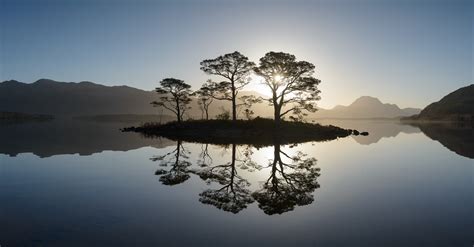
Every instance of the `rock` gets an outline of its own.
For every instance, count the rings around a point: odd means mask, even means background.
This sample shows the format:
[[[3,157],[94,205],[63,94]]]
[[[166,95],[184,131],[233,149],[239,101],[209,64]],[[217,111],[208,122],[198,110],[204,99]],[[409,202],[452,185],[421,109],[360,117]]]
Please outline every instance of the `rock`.
[[[352,135],[358,136],[359,135],[359,131],[355,130],[354,129],[352,133],[354,134]]]
[[[368,136],[369,134],[369,133],[365,131],[366,132],[361,132],[360,135],[364,136]]]
[[[167,171],[163,169],[158,169],[155,173],[155,175],[162,175],[167,173]]]

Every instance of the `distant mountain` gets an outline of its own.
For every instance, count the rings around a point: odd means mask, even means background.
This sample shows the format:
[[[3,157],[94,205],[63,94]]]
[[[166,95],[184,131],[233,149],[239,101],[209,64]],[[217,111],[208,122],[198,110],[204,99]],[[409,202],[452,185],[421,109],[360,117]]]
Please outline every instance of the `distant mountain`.
[[[150,119],[151,115],[172,115],[171,112],[154,107],[149,103],[158,99],[157,93],[150,91],[146,91],[126,86],[106,86],[86,81],[77,83],[71,82],[62,82],[46,79],[41,79],[33,83],[27,83],[19,82],[14,80],[6,81],[0,83],[0,112],[18,112],[30,114],[44,114],[74,116],[91,116],[95,119],[108,120],[107,121],[129,119],[135,115],[135,119]],[[215,100],[210,108],[211,116],[221,113],[223,108],[229,110],[230,108],[230,101],[221,101]],[[271,112],[266,103],[254,105],[256,116],[271,116]],[[201,118],[201,112],[195,98],[191,104],[192,109],[186,113],[186,117]],[[262,96],[254,92],[240,92],[239,96],[252,94],[256,96]],[[163,121],[168,121],[170,117],[166,117]]]
[[[421,111],[420,114],[406,119],[408,120],[422,120],[431,121],[436,120],[449,121],[474,122],[474,84],[471,85],[461,88],[449,94],[444,97],[439,101],[431,104]]]
[[[124,86],[106,86],[88,82],[73,83],[61,82],[46,79],[42,79],[30,84],[24,83],[12,80],[0,83],[0,111],[18,112],[34,114],[69,115],[75,116],[84,115],[115,114],[157,114],[158,110],[149,104],[158,97],[152,92]]]
[[[152,115],[173,115],[168,111],[153,107],[150,103],[158,99],[157,93],[150,91],[146,91],[126,86],[106,86],[90,82],[62,82],[46,79],[41,79],[33,83],[24,83],[12,80],[0,83],[0,112],[17,112],[33,114],[42,114],[74,116],[94,116],[103,120],[129,119],[134,116],[141,119],[148,118]],[[358,99],[349,106],[338,106],[329,110],[321,109],[317,113],[307,116],[314,118],[392,118],[413,115],[419,113],[419,109],[410,108],[402,109],[393,104],[383,104],[377,98],[365,96]],[[254,117],[273,117],[273,108],[266,101],[255,105],[251,108],[255,112]],[[211,117],[221,113],[223,109],[230,110],[230,101],[224,101],[214,100],[210,108]],[[193,99],[190,110],[186,113],[186,117],[201,118],[201,112],[195,98]],[[265,97],[264,95],[251,91],[241,91],[238,96],[253,95],[257,97]],[[239,117],[244,117],[240,112]],[[138,115],[149,115],[147,116],[136,116]]]
[[[378,99],[374,97],[366,96],[362,96],[354,101],[353,103],[348,106],[343,106],[339,105],[331,109],[326,110],[321,108],[319,111],[312,115],[312,117],[319,118],[345,118],[352,119],[375,118],[396,118],[405,116],[409,116],[420,112],[420,109],[414,108],[407,108],[401,109],[395,104],[391,104],[383,103]]]

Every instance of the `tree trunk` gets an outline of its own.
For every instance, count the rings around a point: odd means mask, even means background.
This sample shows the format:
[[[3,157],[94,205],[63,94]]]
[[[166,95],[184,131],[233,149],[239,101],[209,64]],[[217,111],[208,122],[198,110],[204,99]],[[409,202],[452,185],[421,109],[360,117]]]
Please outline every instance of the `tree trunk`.
[[[177,146],[176,159],[175,164],[178,164],[179,162],[180,153],[181,141],[177,141]]]
[[[275,143],[274,146],[274,157],[272,165],[271,176],[272,180],[271,178],[272,187],[277,190],[278,186],[278,179],[276,175],[277,169],[277,164],[281,161],[280,154],[280,145],[279,143]],[[281,172],[283,173],[283,168]]]
[[[177,117],[177,122],[180,123],[181,123],[181,114],[179,105],[179,101],[180,100],[176,99],[176,103]]]
[[[178,109],[177,118],[177,122],[180,123],[181,123],[181,116],[179,111]]]
[[[180,123],[181,123],[181,115],[179,107],[177,109],[177,122]]]
[[[279,105],[277,101],[276,102],[276,98],[273,102],[274,106],[274,116],[275,126],[280,126],[281,118],[280,113],[281,115],[281,105]]]
[[[232,86],[232,119],[234,122],[237,120],[236,103],[236,99],[235,88],[236,87]]]
[[[274,117],[275,125],[278,126],[280,125],[281,119],[280,114],[280,110],[278,106],[275,107]]]
[[[231,170],[232,174],[231,179],[231,185],[232,183],[231,187],[233,184],[233,182],[235,173],[235,169],[236,153],[236,144],[232,144],[232,158],[231,165],[232,169]]]

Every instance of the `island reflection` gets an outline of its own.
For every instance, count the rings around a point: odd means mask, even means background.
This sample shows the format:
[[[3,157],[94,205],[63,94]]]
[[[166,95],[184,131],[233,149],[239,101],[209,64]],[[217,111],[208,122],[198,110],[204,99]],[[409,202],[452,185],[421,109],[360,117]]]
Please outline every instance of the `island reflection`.
[[[159,167],[155,173],[163,185],[171,186],[184,183],[193,175],[205,182],[208,187],[199,193],[199,201],[204,204],[211,205],[219,209],[236,214],[242,211],[249,205],[256,202],[261,210],[267,215],[280,214],[294,210],[296,206],[310,205],[314,200],[313,192],[320,186],[317,180],[320,175],[320,168],[316,167],[317,160],[300,151],[292,150],[295,146],[283,146],[276,142],[271,148],[272,152],[271,157],[266,157],[266,162],[256,161],[253,155],[255,148],[250,146],[231,144],[224,146],[212,146],[220,148],[224,152],[230,152],[229,161],[216,163],[208,150],[210,144],[201,144],[201,150],[193,164],[190,158],[192,154],[185,146],[182,141],[176,141],[176,147],[171,151],[163,155],[154,156],[150,159],[159,163]],[[251,176],[255,171],[265,175],[262,176]]]
[[[135,133],[128,133],[119,131],[128,124],[122,123],[111,123],[77,120],[56,119],[51,121],[19,124],[0,124],[0,135],[3,140],[0,144],[0,153],[13,157],[23,153],[32,153],[41,158],[45,158],[57,155],[70,154],[77,154],[87,156],[105,151],[127,151],[150,146],[158,149],[174,145],[175,141],[160,137],[149,138]],[[440,143],[445,147],[459,155],[474,159],[474,129],[472,125],[452,124],[446,123],[418,124],[412,123],[408,124],[395,121],[344,120],[316,120],[322,124],[330,124],[344,128],[365,130],[369,132],[369,136],[350,136],[360,145],[373,145],[384,139],[397,137],[400,133],[409,134],[422,133],[429,138]]]

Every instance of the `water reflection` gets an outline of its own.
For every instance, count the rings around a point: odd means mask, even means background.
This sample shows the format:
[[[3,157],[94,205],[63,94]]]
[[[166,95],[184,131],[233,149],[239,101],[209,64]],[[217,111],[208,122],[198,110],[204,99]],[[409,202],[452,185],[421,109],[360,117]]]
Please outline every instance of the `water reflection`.
[[[6,154],[10,156],[16,156],[22,153],[32,153],[42,158],[64,154],[69,154],[90,155],[107,150],[114,151],[126,151],[148,146],[159,148],[166,147],[175,143],[164,138],[144,138],[134,133],[124,133],[119,130],[131,123],[103,122],[98,122],[67,119],[56,119],[52,121],[4,125],[0,124],[0,136],[2,140],[0,143],[0,154]]]
[[[160,162],[160,167],[165,167],[169,169],[160,168],[156,171],[154,175],[160,175],[160,181],[165,185],[174,185],[182,183],[189,179],[190,175],[187,173],[191,172],[187,169],[191,166],[191,162],[187,160],[190,157],[188,156],[189,152],[183,146],[181,141],[177,141],[177,145],[174,150],[163,155],[156,156],[151,158],[152,161],[156,161]]]
[[[426,136],[433,140],[437,141],[443,145],[443,146],[459,155],[473,159],[474,159],[474,129],[472,125],[459,123],[433,123],[431,124],[419,124],[413,125],[420,129]]]
[[[375,144],[385,138],[391,138],[396,137],[401,133],[409,134],[422,133],[431,139],[440,143],[448,149],[462,156],[474,159],[474,129],[472,123],[450,123],[446,122],[434,123],[403,123],[398,120],[348,120],[320,119],[316,121],[322,124],[330,124],[344,128],[363,130],[370,132],[369,136],[351,136],[358,143],[362,145],[368,145]]]
[[[267,215],[280,214],[294,210],[295,206],[302,206],[310,204],[314,201],[313,193],[319,186],[317,179],[320,174],[320,168],[316,167],[317,160],[300,151],[289,154],[277,143],[272,146],[273,150],[271,157],[265,157],[266,160],[257,162],[253,156],[253,148],[249,146],[239,146],[235,144],[220,147],[223,151],[230,149],[229,161],[222,163],[214,163],[213,159],[208,150],[209,144],[201,144],[201,150],[194,166],[189,159],[191,152],[186,149],[181,141],[177,141],[174,149],[166,154],[152,157],[151,160],[158,162],[160,167],[155,173],[163,185],[174,185],[183,183],[189,179],[191,175],[195,175],[205,182],[208,188],[199,193],[199,201],[204,204],[211,205],[219,209],[236,214],[246,208],[250,204],[257,202],[259,208]],[[249,178],[253,172],[261,172],[264,179]]]
[[[33,155],[20,155],[16,157],[0,156],[0,219],[0,237],[2,246],[68,246],[72,243],[79,246],[166,246],[206,246],[211,239],[216,245],[251,246],[257,245],[288,246],[346,246],[348,242],[355,246],[468,246],[472,243],[473,215],[473,182],[474,167],[471,160],[460,156],[422,134],[400,134],[395,138],[382,139],[379,143],[369,146],[361,145],[349,138],[327,142],[300,144],[294,147],[287,145],[275,145],[262,148],[234,145],[221,146],[171,141],[163,148],[145,148],[124,152],[102,152],[90,156],[64,155],[42,159]],[[88,140],[96,151],[134,144],[134,137],[143,139],[141,145],[158,143],[159,139],[146,139],[132,133],[113,132],[111,137],[93,132],[70,129],[65,126],[57,129],[43,128],[15,132],[19,141],[1,129],[0,152],[26,147],[29,139],[24,135],[38,131],[48,131],[43,134],[36,134],[35,152],[44,150],[51,154],[63,151],[54,141],[62,134],[70,136],[65,144],[69,151],[77,152]],[[421,127],[427,135],[451,148],[460,145],[459,154],[468,155],[472,146],[472,129],[433,127]]]
[[[246,169],[250,167],[257,169],[261,169],[256,163],[251,160],[249,150],[251,150],[247,147],[242,159],[237,159],[236,154],[237,148],[236,144],[231,144],[231,160],[224,164],[216,165],[201,163],[204,168],[196,172],[197,175],[209,185],[214,182],[220,185],[215,189],[211,188],[207,189],[199,194],[199,201],[202,203],[212,205],[219,209],[233,213],[237,213],[247,207],[247,205],[254,202],[254,200],[251,195],[251,191],[247,188],[251,185],[244,177],[238,174],[238,168],[242,169]]]
[[[352,136],[353,139],[358,143],[362,145],[368,145],[375,144],[385,138],[392,138],[396,137],[401,133],[409,134],[420,133],[420,129],[415,126],[403,124],[399,122],[399,120],[382,119],[378,120],[370,120],[366,119],[362,120],[355,120],[321,119],[315,121],[322,124],[330,124],[344,128],[351,129],[356,129],[362,131],[368,131],[370,135],[366,136]]]
[[[66,119],[56,119],[52,121],[18,124],[0,125],[0,135],[2,139],[0,143],[0,154],[6,154],[10,156],[16,156],[21,153],[32,153],[42,158],[64,154],[92,155],[106,150],[115,151],[126,151],[148,146],[159,148],[175,145],[173,141],[163,138],[145,138],[135,133],[121,133],[120,128],[131,125],[131,123],[86,121]],[[369,145],[374,144],[385,138],[397,137],[400,133],[411,134],[422,132],[431,139],[439,142],[448,149],[464,157],[474,158],[474,130],[472,125],[439,124],[423,124],[414,125],[402,124],[395,120],[391,121],[385,120],[316,120],[322,124],[332,124],[344,128],[363,130],[370,132],[369,136],[351,136],[360,145]],[[204,166],[209,161],[203,161]],[[203,158],[212,158],[208,156]]]
[[[280,145],[276,144],[274,147],[274,159],[270,162],[271,172],[269,177],[258,191],[255,191],[252,195],[258,203],[260,208],[267,214],[281,214],[293,210],[296,205],[301,206],[311,204],[314,200],[312,192],[319,187],[317,179],[320,174],[320,168],[315,167],[316,163],[316,158],[306,158],[306,154],[299,152],[291,157],[281,150]],[[289,162],[284,162],[282,156],[288,157]]]

